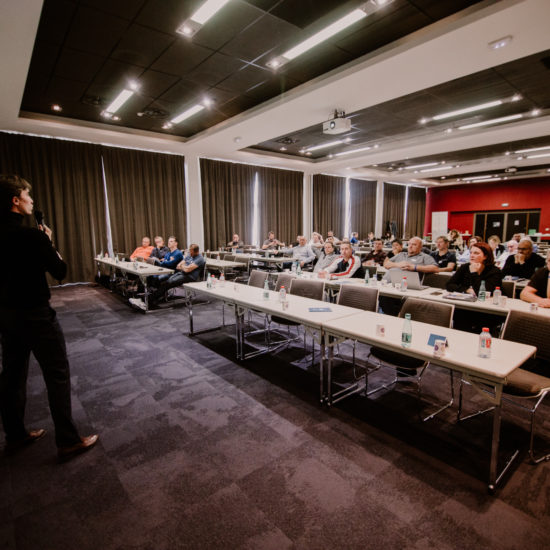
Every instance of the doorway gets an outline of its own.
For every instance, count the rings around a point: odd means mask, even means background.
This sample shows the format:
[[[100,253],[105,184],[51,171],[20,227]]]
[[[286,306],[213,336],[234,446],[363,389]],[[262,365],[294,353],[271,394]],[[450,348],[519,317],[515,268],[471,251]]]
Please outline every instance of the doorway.
[[[539,231],[540,210],[526,210],[524,211],[500,212],[481,212],[475,213],[474,228],[474,234],[482,237],[485,242],[491,235],[496,235],[503,241],[509,241],[515,233],[527,234]]]

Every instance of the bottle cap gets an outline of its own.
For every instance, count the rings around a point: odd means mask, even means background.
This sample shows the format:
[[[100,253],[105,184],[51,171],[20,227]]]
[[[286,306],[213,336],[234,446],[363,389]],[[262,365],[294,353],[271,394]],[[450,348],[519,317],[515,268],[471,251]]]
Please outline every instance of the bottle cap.
[[[484,332],[489,332],[489,328],[485,327],[481,330]]]
[[[496,290],[500,290],[500,287],[498,286],[497,285]]]

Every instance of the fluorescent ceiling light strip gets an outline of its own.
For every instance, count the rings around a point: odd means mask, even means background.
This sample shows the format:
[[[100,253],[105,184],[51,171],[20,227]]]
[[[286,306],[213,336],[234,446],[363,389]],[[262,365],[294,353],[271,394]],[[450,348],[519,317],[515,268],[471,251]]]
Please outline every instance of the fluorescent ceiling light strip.
[[[439,165],[439,162],[434,162],[430,163],[426,163],[417,165],[410,166],[406,166],[405,169],[415,169],[427,167],[431,166],[435,166]]]
[[[490,125],[519,119],[523,117],[523,114],[512,115],[488,120],[481,122],[466,125],[458,127],[459,130],[469,129],[472,128]]]
[[[503,179],[500,177],[494,177],[496,178],[491,178],[480,180],[473,180],[470,178],[469,178],[465,180],[466,182],[481,183],[489,182],[494,181],[499,181]]]
[[[357,9],[328,26],[281,55],[283,57],[289,60],[293,59],[324,41],[348,27],[363,18],[367,15],[363,10]]]
[[[449,166],[445,165],[446,166],[441,166],[434,168],[430,168],[422,170],[419,171],[422,173],[431,172],[436,171],[447,170],[453,167]]]
[[[496,100],[490,102],[449,112],[437,115],[432,118],[434,120],[440,120],[457,116],[497,106],[501,105],[504,102],[501,100]]]
[[[177,124],[199,112],[205,108],[203,105],[197,104],[188,109],[169,121],[175,124]]]
[[[124,89],[116,98],[105,110],[107,112],[112,114],[122,107],[123,104],[134,94],[133,90]]]
[[[469,180],[479,180],[486,179],[494,177],[495,176],[490,175],[487,175],[483,176],[478,176],[466,178]]]
[[[336,155],[334,156],[342,156],[358,152],[366,151],[367,150],[371,150],[372,148],[371,146],[367,146],[367,147],[360,148],[346,151],[334,154]]]
[[[344,143],[342,140],[334,140],[336,141],[329,142],[315,146],[309,147],[305,149],[306,152],[310,152],[321,149]]]
[[[546,150],[550,149],[550,146],[541,146],[543,147],[538,147],[526,149],[518,150],[513,153],[518,154],[533,152],[539,151]]]
[[[225,5],[230,0],[207,0],[190,18],[191,20],[203,25]]]
[[[550,153],[544,153],[546,154],[528,155],[527,157],[528,159],[541,158],[546,157],[550,157]]]

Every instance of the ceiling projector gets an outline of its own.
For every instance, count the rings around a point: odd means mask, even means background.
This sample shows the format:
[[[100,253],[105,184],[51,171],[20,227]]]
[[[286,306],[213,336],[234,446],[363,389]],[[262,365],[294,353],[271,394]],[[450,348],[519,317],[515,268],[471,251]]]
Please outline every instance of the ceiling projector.
[[[351,120],[346,118],[345,119],[345,114],[343,111],[339,113],[336,111],[334,114],[334,118],[323,123],[323,133],[328,134],[339,134],[347,132],[351,129]]]

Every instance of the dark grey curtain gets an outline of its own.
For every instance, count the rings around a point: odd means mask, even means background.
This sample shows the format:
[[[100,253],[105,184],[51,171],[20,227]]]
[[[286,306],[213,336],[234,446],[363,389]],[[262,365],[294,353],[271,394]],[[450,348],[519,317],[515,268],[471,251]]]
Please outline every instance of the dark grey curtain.
[[[152,241],[155,235],[162,235],[165,239],[172,234],[177,237],[180,248],[186,248],[186,214],[184,157],[180,156],[111,147],[101,147],[107,185],[114,251],[131,253],[140,244],[143,236],[149,236]]]
[[[333,230],[335,234],[338,238],[342,238],[344,233],[345,205],[345,178],[321,174],[317,174],[313,176],[313,229],[325,236],[329,230]]]
[[[65,282],[92,281],[95,273],[94,256],[102,250],[106,250],[105,215],[101,171],[101,148],[97,145],[61,140],[5,133],[0,133],[0,172],[5,173],[16,173],[28,180],[33,187],[32,193],[36,209],[44,211],[46,224],[52,228],[54,243],[68,265],[68,272]]]
[[[403,226],[405,199],[406,186],[384,183],[384,195],[383,218],[383,232],[387,232],[389,223],[392,227],[395,223],[395,237],[403,237]]]
[[[202,190],[205,249],[216,249],[228,242],[234,233],[238,233],[240,237],[246,244],[250,244],[252,239],[253,193],[256,168],[250,165],[238,164],[201,158],[200,163]]]
[[[426,189],[410,186],[408,189],[407,215],[405,231],[405,237],[410,238],[414,236],[423,236],[425,219],[426,201]]]
[[[376,199],[377,181],[371,181],[359,180],[350,178],[349,181],[350,194],[351,220],[351,230],[359,233],[360,239],[366,238],[370,231],[374,232],[375,228],[376,206]]]
[[[286,243],[293,242],[303,229],[303,173],[299,172],[263,167],[255,167],[258,174],[260,215],[260,241],[266,240],[268,231],[273,230],[279,240]]]

